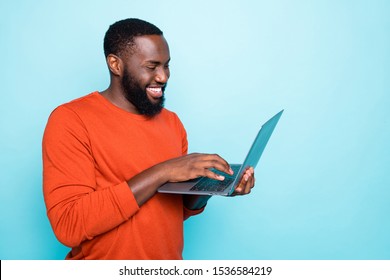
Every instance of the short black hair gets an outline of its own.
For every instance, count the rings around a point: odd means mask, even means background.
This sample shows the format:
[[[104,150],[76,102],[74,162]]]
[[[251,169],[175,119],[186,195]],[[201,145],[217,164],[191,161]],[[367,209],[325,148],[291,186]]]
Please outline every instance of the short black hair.
[[[118,21],[111,25],[107,31],[104,38],[104,53],[106,58],[110,54],[118,55],[119,56],[130,49],[134,46],[134,38],[138,36],[149,35],[163,35],[163,32],[159,28],[152,24],[146,21],[140,19],[134,18],[130,18]]]

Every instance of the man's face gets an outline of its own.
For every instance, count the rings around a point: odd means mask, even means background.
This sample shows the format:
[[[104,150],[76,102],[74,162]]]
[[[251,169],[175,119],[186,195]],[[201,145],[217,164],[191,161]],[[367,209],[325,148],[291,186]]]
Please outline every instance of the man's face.
[[[146,36],[140,36],[135,38],[135,46],[132,54],[129,54],[124,60],[124,69],[121,83],[127,100],[132,103],[138,113],[149,116],[153,116],[157,114],[162,110],[164,103],[164,92],[169,76],[169,66],[170,56],[168,46],[163,36],[155,35],[150,35]]]

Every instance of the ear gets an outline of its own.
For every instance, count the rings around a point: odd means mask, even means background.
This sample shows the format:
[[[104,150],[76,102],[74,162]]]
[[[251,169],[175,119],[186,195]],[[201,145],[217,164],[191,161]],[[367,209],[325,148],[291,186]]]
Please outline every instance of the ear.
[[[117,56],[112,54],[109,54],[106,59],[107,64],[110,71],[113,75],[118,76],[122,76],[123,70],[123,62],[120,57]]]

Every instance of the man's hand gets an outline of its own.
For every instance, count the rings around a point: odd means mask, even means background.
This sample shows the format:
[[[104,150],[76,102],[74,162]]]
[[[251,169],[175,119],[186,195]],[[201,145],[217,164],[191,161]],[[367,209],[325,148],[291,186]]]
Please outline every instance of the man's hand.
[[[233,176],[233,172],[228,163],[218,155],[214,154],[200,154],[194,153],[167,161],[165,164],[168,164],[169,174],[168,182],[179,182],[201,177],[207,177],[222,181],[224,177],[213,172],[208,169],[213,168]],[[255,181],[254,174],[254,167],[249,167],[243,175],[239,184],[232,195],[244,195],[249,194],[254,186]]]
[[[194,153],[169,160],[163,163],[166,167],[166,170],[168,174],[168,182],[180,182],[201,177],[208,177],[212,179],[220,180],[220,181],[224,180],[224,176],[219,175],[211,171],[210,169],[213,168],[233,176],[233,172],[228,163],[222,158],[218,155],[214,154],[202,154]]]
[[[252,188],[254,187],[255,182],[254,173],[254,169],[253,167],[249,167],[245,172],[241,179],[240,183],[239,184],[236,188],[233,194],[234,195],[245,195],[250,193]]]

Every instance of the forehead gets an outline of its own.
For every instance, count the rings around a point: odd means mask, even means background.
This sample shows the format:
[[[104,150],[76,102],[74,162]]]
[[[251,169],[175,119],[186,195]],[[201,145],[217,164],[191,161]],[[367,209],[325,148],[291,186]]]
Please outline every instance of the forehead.
[[[140,59],[144,60],[165,61],[170,59],[169,47],[164,37],[160,35],[146,35],[144,36],[139,36],[134,38],[134,42],[135,44],[134,49],[133,56],[137,56]]]

